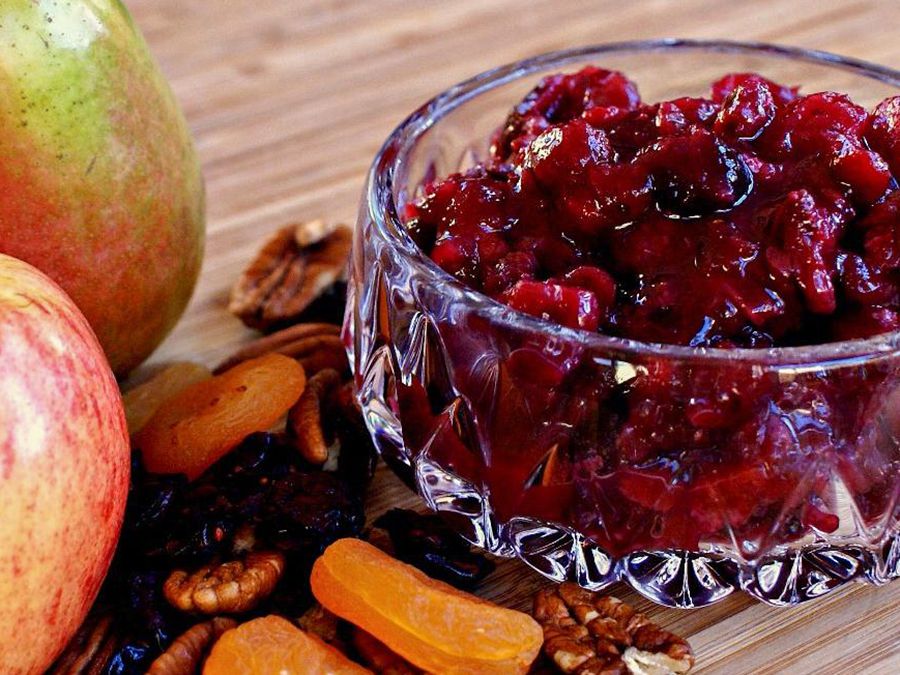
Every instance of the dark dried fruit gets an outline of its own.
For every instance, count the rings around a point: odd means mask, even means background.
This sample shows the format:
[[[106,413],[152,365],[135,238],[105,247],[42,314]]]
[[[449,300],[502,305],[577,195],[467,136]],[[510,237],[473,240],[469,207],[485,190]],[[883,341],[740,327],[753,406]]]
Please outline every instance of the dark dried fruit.
[[[468,544],[437,515],[423,515],[407,509],[392,509],[376,520],[374,525],[388,532],[398,558],[417,567],[430,576],[444,581],[462,589],[470,589],[476,586],[495,569],[495,564],[484,556],[473,552]]]
[[[114,654],[106,666],[105,675],[143,675],[155,657],[159,654],[159,650],[154,648],[145,641],[126,641]]]

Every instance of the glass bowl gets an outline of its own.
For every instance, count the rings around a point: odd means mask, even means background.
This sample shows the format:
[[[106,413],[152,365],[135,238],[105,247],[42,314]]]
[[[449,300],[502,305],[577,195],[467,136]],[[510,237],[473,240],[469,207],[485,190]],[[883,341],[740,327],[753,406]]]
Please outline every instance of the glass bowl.
[[[900,72],[827,54],[758,44],[667,40],[613,44],[548,54],[492,70],[449,89],[418,109],[392,133],[374,161],[363,197],[354,244],[345,336],[367,425],[385,461],[472,543],[500,556],[515,556],[550,579],[574,581],[593,591],[621,579],[652,600],[670,606],[695,607],[717,602],[737,589],[775,605],[793,605],[824,594],[854,579],[881,585],[900,575],[900,335],[893,333],[870,339],[806,347],[724,350],[650,344],[569,329],[513,310],[469,289],[436,266],[411,240],[403,226],[404,205],[418,196],[423,182],[469,167],[486,155],[489,138],[511,107],[545,75],[591,64],[623,71],[638,83],[645,101],[699,94],[725,72],[756,71],[776,81],[802,85],[803,91],[839,90],[868,107],[900,90]]]

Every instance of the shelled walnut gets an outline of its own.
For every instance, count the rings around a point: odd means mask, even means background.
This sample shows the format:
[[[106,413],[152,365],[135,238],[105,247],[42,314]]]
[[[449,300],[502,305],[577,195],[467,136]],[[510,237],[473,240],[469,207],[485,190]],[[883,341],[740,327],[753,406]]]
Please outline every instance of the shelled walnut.
[[[557,587],[540,590],[534,598],[533,614],[544,630],[544,652],[562,672],[580,675],[665,675],[671,673],[684,673],[690,670],[694,662],[692,650],[684,639],[662,629],[630,606],[612,597],[590,592],[574,584],[564,583]]]

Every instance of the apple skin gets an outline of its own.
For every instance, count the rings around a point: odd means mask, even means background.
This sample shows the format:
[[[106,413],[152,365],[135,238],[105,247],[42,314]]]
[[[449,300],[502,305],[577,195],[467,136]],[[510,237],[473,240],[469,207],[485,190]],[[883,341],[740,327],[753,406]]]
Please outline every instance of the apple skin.
[[[0,543],[0,674],[40,673],[50,665],[80,625],[97,594],[112,559],[122,523],[129,483],[130,451],[123,406],[117,383],[91,328],[77,307],[53,281],[30,265],[0,253]]]
[[[0,251],[33,264],[59,283],[85,314],[104,348],[115,373],[121,377],[145,359],[173,327],[189,301],[200,269],[205,234],[203,181],[189,133],[180,110],[124,6],[116,0],[3,0],[0,4]]]

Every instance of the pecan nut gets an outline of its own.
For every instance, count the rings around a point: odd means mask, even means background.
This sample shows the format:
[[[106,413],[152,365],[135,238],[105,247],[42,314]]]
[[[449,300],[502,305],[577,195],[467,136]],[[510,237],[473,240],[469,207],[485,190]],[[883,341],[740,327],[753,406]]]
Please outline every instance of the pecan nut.
[[[318,637],[328,644],[336,643],[339,639],[338,633],[339,621],[338,617],[317,603],[312,606],[297,619],[298,626],[305,631]]]
[[[539,590],[534,599],[533,615],[544,629],[544,652],[562,672],[580,675],[611,674],[660,675],[671,673],[684,673],[690,670],[694,662],[692,650],[684,639],[662,629],[627,604],[612,597],[590,592],[574,584],[564,583],[556,588]]]
[[[323,424],[323,411],[333,402],[342,383],[340,375],[335,369],[324,369],[310,377],[301,396],[288,413],[287,424],[287,431],[293,439],[302,457],[309,463],[319,465],[324,464],[328,458],[329,443],[326,439],[327,434]]]
[[[73,637],[62,654],[47,672],[52,675],[98,675],[106,671],[107,666],[122,638],[116,631],[111,613],[96,613],[92,612]]]
[[[343,353],[343,345],[340,338],[340,326],[326,323],[300,323],[272,333],[247,343],[216,367],[212,374],[218,375],[247,360],[273,353],[277,353],[294,358],[305,358],[319,349],[336,349]]]
[[[193,626],[173,642],[164,653],[154,660],[147,671],[147,675],[192,675],[199,671],[200,664],[216,640],[225,632],[237,626],[237,622],[232,619],[224,617],[216,617],[208,621]]]
[[[276,552],[250,553],[245,559],[216,565],[205,566],[193,573],[180,570],[173,571],[164,584],[163,591],[166,598],[173,606],[185,612],[196,612],[209,615],[225,613],[240,613],[250,610],[271,594],[284,571],[285,561],[283,556]]]
[[[296,321],[317,298],[341,279],[345,272],[352,241],[352,232],[344,226],[329,226],[318,220],[281,228],[269,239],[232,289],[228,309],[250,327],[264,330]]]

